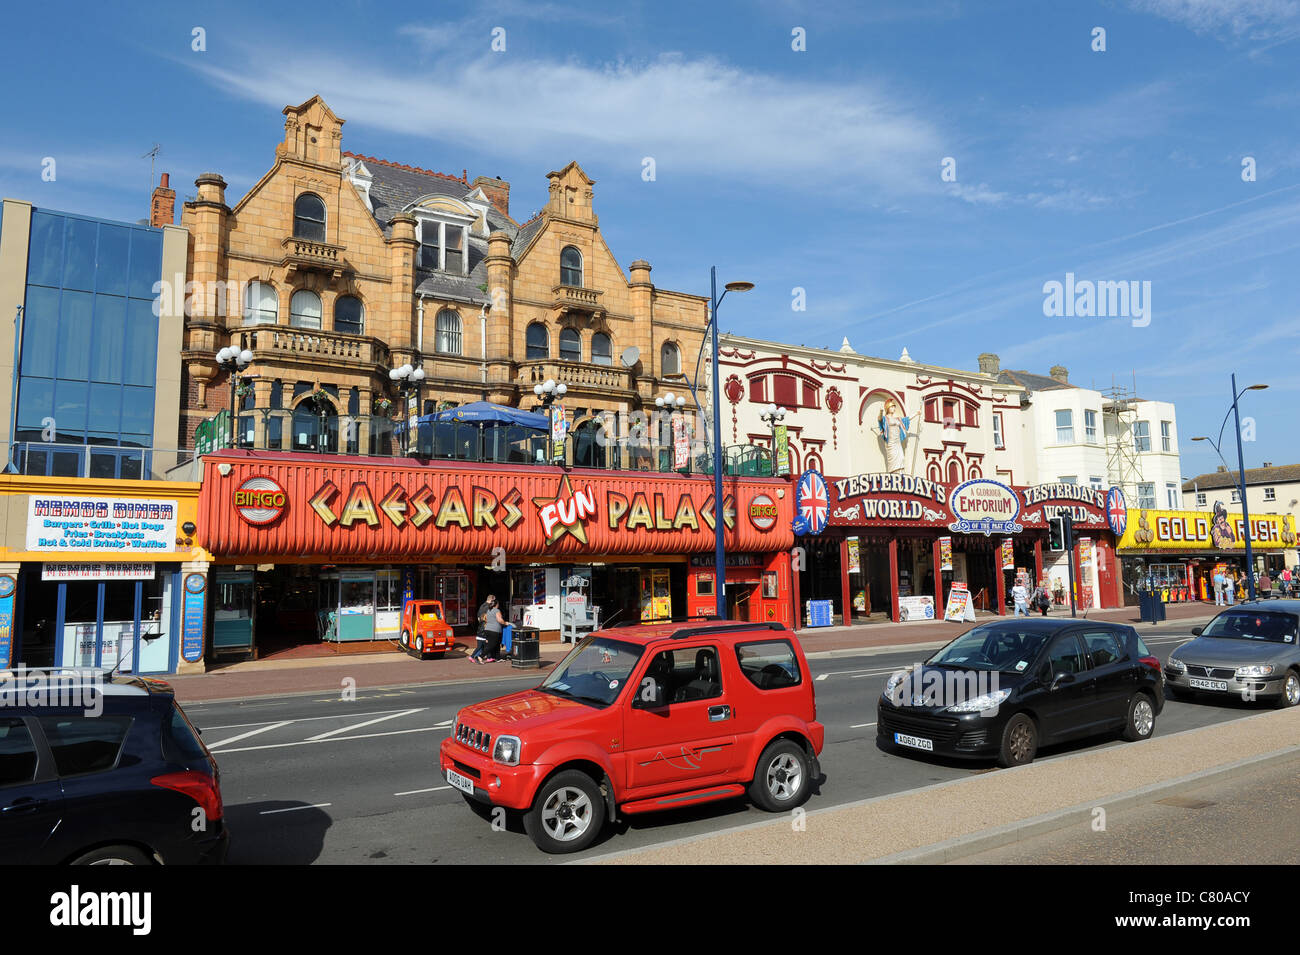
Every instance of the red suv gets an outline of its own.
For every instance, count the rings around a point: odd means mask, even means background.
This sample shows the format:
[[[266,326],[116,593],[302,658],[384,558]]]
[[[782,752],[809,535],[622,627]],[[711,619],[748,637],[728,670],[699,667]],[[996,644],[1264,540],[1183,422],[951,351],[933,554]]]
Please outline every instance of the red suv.
[[[825,728],[817,721],[813,682],[799,642],[780,624],[709,623],[619,627],[594,633],[578,644],[538,687],[464,708],[457,714],[451,736],[441,744],[440,765],[449,783],[462,791],[468,803],[522,811],[526,830],[541,850],[554,853],[576,852],[590,845],[617,810],[625,815],[684,807],[747,794],[765,811],[785,811],[805,802],[818,775]]]

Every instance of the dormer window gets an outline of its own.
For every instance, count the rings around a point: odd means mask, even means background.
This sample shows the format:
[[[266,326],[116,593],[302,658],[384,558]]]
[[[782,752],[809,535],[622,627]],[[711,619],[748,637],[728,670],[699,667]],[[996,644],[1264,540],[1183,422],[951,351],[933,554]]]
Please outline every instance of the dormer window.
[[[294,237],[323,243],[326,238],[326,213],[324,201],[314,194],[304,193],[294,201]]]
[[[419,233],[420,250],[419,265],[421,269],[450,272],[457,274],[466,274],[466,247],[468,226],[421,217]]]
[[[561,255],[561,276],[560,285],[582,288],[583,284],[583,264],[581,252],[573,246],[563,248]]]

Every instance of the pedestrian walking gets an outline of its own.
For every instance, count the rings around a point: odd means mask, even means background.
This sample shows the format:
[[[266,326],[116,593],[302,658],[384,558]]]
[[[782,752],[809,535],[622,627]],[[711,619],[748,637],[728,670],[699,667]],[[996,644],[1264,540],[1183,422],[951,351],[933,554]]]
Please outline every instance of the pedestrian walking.
[[[1290,568],[1284,568],[1281,574],[1281,578],[1280,585],[1283,598],[1287,598],[1290,596],[1292,580],[1292,574]]]
[[[1047,616],[1051,601],[1048,591],[1047,582],[1045,579],[1039,581],[1031,597],[1031,606],[1039,610],[1041,616]]]
[[[487,648],[487,641],[486,624],[492,595],[488,595],[478,609],[476,613],[477,630],[476,635],[476,648],[469,658],[476,663],[481,663]]]
[[[1014,613],[1016,617],[1023,616],[1029,617],[1028,602],[1029,595],[1026,586],[1018,580],[1012,590],[1012,595],[1014,603]]]
[[[1221,567],[1213,574],[1213,585],[1215,601],[1216,606],[1223,606],[1226,602],[1226,588],[1225,575]]]

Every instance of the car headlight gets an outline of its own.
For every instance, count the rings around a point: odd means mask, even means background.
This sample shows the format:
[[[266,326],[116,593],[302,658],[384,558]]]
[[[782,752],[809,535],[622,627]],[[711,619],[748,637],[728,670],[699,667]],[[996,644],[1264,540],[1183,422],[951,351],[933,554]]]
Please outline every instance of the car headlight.
[[[1011,695],[1011,689],[999,689],[965,701],[957,703],[947,707],[947,711],[957,713],[980,712],[996,708]]]
[[[898,671],[891,675],[886,682],[882,695],[887,699],[895,702],[898,695],[898,690],[902,683],[908,679],[910,671]]]
[[[1179,673],[1186,673],[1186,665],[1180,660],[1172,656],[1167,660],[1167,665],[1169,669]]]
[[[1251,665],[1237,668],[1235,674],[1236,678],[1255,677],[1263,677],[1271,675],[1275,669],[1273,665]]]
[[[493,757],[495,761],[504,765],[518,765],[521,751],[521,741],[517,736],[498,736],[494,746]]]

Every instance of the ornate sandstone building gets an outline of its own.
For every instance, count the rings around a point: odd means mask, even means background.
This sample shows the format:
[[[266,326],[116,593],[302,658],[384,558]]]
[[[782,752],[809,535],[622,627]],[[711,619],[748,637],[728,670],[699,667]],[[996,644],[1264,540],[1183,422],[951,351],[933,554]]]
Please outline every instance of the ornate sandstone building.
[[[215,359],[226,346],[253,352],[252,364],[238,372],[239,442],[255,448],[386,454],[392,418],[402,409],[392,369],[423,369],[421,412],[482,399],[532,409],[537,403],[532,387],[548,379],[566,382],[565,413],[579,435],[615,414],[653,408],[656,395],[681,390],[707,323],[707,298],[654,288],[648,262],[636,259],[625,272],[604,241],[594,209],[593,182],[574,161],[550,174],[545,208],[520,225],[509,214],[510,184],[496,178],[449,175],[343,151],[340,120],[319,96],[285,109],[284,138],[267,173],[231,207],[222,176],[209,172],[196,179],[197,197],[183,205],[182,223],[190,232],[188,270],[193,286],[185,327],[181,447],[192,447],[197,426],[231,404],[230,374]],[[614,454],[586,462],[615,466]]]

